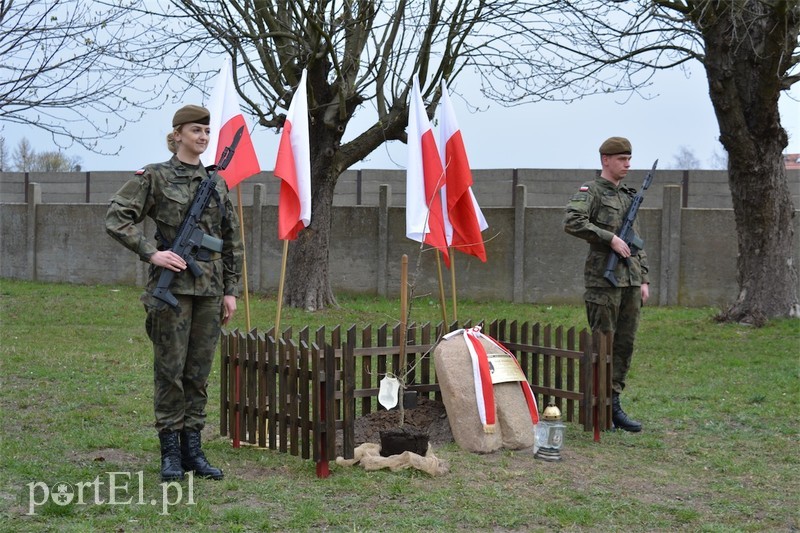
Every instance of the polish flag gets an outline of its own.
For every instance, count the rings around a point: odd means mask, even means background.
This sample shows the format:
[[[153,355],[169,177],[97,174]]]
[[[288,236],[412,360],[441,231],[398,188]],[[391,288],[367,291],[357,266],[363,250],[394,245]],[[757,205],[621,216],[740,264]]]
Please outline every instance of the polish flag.
[[[443,170],[436,143],[420,92],[418,79],[415,75],[409,107],[407,179],[406,196],[406,234],[407,238],[436,247],[443,253],[446,265],[450,264],[443,222],[443,213],[440,191],[444,181]]]
[[[278,238],[282,240],[295,240],[300,231],[309,225],[311,220],[311,175],[306,76],[306,70],[304,69],[298,86],[293,96],[284,124],[273,175],[281,180],[278,211]]]
[[[439,121],[439,130],[440,138],[439,147],[446,178],[443,195],[446,199],[446,208],[444,212],[444,222],[448,245],[466,254],[475,256],[486,263],[486,254],[481,232],[489,227],[482,213],[472,190],[473,180],[463,140],[446,86],[443,79]]]
[[[218,162],[225,148],[230,145],[236,132],[243,125],[244,131],[232,158],[226,169],[219,172],[227,184],[228,188],[232,189],[243,180],[260,172],[260,167],[245,119],[240,109],[239,99],[235,88],[230,59],[226,58],[224,64],[217,77],[207,106],[210,113],[210,126],[211,134],[207,149],[201,156],[201,160],[204,166],[209,166]]]

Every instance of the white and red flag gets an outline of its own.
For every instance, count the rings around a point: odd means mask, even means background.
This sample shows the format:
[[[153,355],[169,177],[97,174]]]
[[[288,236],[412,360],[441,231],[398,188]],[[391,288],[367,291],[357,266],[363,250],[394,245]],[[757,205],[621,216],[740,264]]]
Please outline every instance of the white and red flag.
[[[407,177],[406,196],[406,238],[432,245],[443,253],[446,265],[450,266],[446,238],[444,228],[442,206],[440,191],[444,183],[444,174],[436,143],[420,92],[418,79],[415,75],[409,104]]]
[[[211,133],[208,147],[200,157],[204,166],[209,166],[217,163],[224,149],[230,145],[236,132],[240,127],[244,125],[244,132],[236,148],[232,159],[225,170],[219,172],[227,184],[228,188],[232,189],[243,180],[260,172],[259,162],[251,139],[245,118],[240,109],[239,100],[234,83],[230,59],[226,58],[224,64],[217,77],[209,99],[207,107],[210,113],[210,126]]]
[[[466,254],[472,255],[486,263],[486,254],[481,232],[489,227],[482,213],[472,190],[473,180],[463,140],[444,80],[443,79],[439,121],[439,148],[446,178],[443,194],[446,199],[446,210],[444,214],[444,224],[448,245]]]
[[[306,73],[304,68],[298,88],[294,94],[285,120],[278,150],[274,173],[281,181],[279,197],[278,220],[278,238],[282,240],[295,240],[300,231],[309,225],[311,220],[311,176]]]

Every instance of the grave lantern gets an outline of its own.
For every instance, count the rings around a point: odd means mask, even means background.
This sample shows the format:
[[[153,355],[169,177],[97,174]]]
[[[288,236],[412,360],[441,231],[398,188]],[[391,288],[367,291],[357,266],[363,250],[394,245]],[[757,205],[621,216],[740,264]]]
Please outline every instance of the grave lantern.
[[[565,427],[561,422],[561,413],[558,407],[551,403],[543,411],[541,419],[536,427],[536,440],[538,444],[538,449],[534,457],[547,461],[561,461],[560,451],[563,446],[565,431]]]

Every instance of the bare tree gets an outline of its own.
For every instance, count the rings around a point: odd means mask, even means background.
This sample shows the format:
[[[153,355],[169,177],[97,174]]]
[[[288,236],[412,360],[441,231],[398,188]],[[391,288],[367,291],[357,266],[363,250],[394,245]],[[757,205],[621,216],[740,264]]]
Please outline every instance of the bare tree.
[[[64,148],[76,143],[92,151],[101,152],[110,145],[106,141],[118,134],[127,123],[141,118],[144,109],[161,107],[172,94],[169,87],[151,79],[160,76],[162,67],[172,65],[185,66],[169,49],[147,37],[149,30],[146,16],[117,2],[100,6],[79,0],[55,0],[48,2],[2,0],[0,7],[0,122],[29,125],[51,133],[55,144]],[[188,76],[192,69],[182,69]]]
[[[726,170],[728,167],[728,159],[727,155],[724,151],[715,150],[710,160],[710,168],[715,169],[722,169]]]
[[[45,151],[35,153],[33,159],[30,171],[43,172],[76,172],[81,170],[80,157],[70,157],[59,151]]]
[[[22,138],[19,142],[13,154],[13,166],[16,171],[23,172],[34,171],[33,166],[35,159],[35,153],[30,143],[26,138]]]
[[[673,162],[672,167],[676,169],[688,170],[693,169],[700,169],[700,162],[690,148],[686,146],[680,146],[678,153],[673,156]]]
[[[6,142],[5,137],[0,135],[0,172],[8,171],[8,156]]]

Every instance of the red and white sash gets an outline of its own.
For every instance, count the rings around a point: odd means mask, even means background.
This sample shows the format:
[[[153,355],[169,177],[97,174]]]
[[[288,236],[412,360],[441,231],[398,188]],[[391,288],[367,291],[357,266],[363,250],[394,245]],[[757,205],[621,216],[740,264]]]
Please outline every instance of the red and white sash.
[[[443,338],[448,339],[459,334],[463,334],[465,343],[469,351],[472,362],[475,392],[479,417],[486,433],[494,433],[496,424],[496,409],[490,368],[487,354],[480,338],[485,338],[497,346],[505,353],[519,366],[518,362],[512,353],[505,348],[502,344],[489,336],[482,333],[480,327],[474,327],[469,329],[458,330],[448,334]],[[529,383],[524,379],[520,384],[527,403],[533,424],[537,424],[539,420],[538,409]]]

